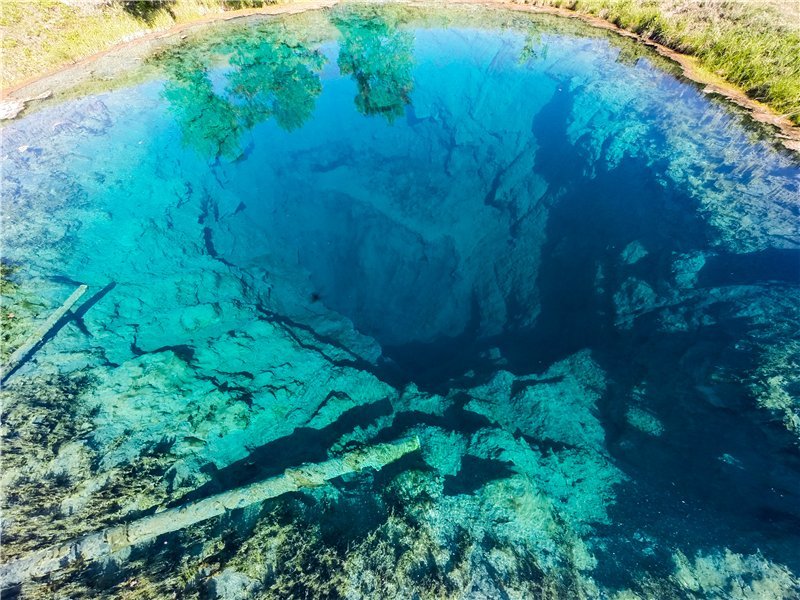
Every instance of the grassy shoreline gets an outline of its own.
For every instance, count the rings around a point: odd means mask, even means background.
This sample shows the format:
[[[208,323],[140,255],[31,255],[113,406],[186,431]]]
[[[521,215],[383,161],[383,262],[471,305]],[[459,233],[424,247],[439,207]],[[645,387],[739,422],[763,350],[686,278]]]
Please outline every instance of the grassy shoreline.
[[[642,36],[678,52],[695,58],[699,66],[742,90],[749,98],[763,103],[800,125],[800,4],[777,0],[762,0],[756,3],[740,0],[530,0],[529,4],[567,9],[604,19],[623,29]]]
[[[2,55],[0,74],[0,88],[4,91],[21,83],[110,48],[117,44],[135,39],[144,35],[229,10],[262,6],[268,3],[257,0],[38,0],[2,0],[0,4],[0,32]]]
[[[741,90],[750,98],[763,103],[800,126],[800,23],[800,6],[778,0],[764,0],[756,5],[740,0],[528,0],[524,4],[572,11],[601,19],[695,59],[699,67]],[[260,0],[137,0],[4,0],[0,5],[0,31],[2,35],[2,68],[0,72],[0,89],[6,90],[28,79],[42,75],[55,68],[105,50],[121,42],[227,11],[260,7],[273,3]]]

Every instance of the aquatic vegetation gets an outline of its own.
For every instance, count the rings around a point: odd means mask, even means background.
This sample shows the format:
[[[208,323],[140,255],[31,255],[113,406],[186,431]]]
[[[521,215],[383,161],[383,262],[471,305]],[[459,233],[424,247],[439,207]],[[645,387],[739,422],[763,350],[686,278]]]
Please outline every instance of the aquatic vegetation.
[[[419,440],[414,436],[394,442],[355,448],[320,463],[307,463],[288,469],[282,474],[157,512],[34,552],[3,566],[3,585],[19,584],[27,580],[59,571],[71,563],[89,563],[102,560],[171,533],[248,506],[259,505],[273,498],[324,485],[329,481],[368,469],[379,470],[419,449]]]
[[[64,98],[3,128],[6,256],[17,270],[3,273],[4,307],[27,306],[26,323],[45,315],[81,282],[90,287],[59,330],[10,380],[3,394],[4,561],[87,533],[280,475],[286,468],[417,435],[421,449],[382,469],[352,474],[145,541],[100,561],[76,565],[9,588],[24,598],[117,595],[129,597],[576,598],[792,597],[800,567],[796,529],[800,492],[796,434],[798,293],[797,163],[727,105],[710,100],[629,39],[614,41],[575,22],[476,9],[444,11],[342,6],[328,12],[219,24],[159,48],[132,76],[86,97]],[[23,323],[6,342],[18,345]]]
[[[780,415],[787,429],[800,436],[800,406],[795,390],[800,382],[800,344],[795,340],[788,340],[785,345],[777,346],[770,346],[766,349],[762,365],[756,372],[752,382],[752,387],[759,404],[763,407]]]
[[[38,301],[37,295],[28,290],[20,289],[19,284],[15,281],[14,274],[17,269],[15,266],[0,262],[0,316],[0,322],[2,326],[0,330],[0,362],[5,363],[9,356],[35,327],[36,317],[44,308]]]
[[[761,598],[788,598],[800,593],[800,581],[786,568],[772,563],[759,554],[743,556],[727,550],[716,554],[705,555],[699,554],[692,561],[680,552],[675,555],[676,571],[674,576],[683,589],[706,598],[729,598],[739,600],[753,600]]]
[[[84,377],[35,378],[29,381],[7,384],[1,392],[3,399],[3,452],[1,457],[3,474],[3,553],[4,561],[47,540],[54,541],[65,529],[62,519],[56,518],[60,511],[59,503],[77,483],[86,477],[91,453],[78,439],[91,430],[91,412],[77,400],[80,391],[86,384]],[[38,522],[43,515],[49,521],[50,528]]]

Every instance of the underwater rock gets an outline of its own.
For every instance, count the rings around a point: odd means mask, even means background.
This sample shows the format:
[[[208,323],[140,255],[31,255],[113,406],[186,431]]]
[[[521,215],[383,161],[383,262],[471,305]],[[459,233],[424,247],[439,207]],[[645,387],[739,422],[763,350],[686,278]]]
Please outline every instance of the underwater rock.
[[[585,350],[553,365],[541,375],[535,376],[516,377],[507,372],[499,371],[488,384],[466,391],[472,399],[466,404],[465,409],[487,416],[511,433],[519,432],[534,440],[549,441],[602,452],[604,440],[603,429],[595,414],[596,404],[606,385],[604,372],[592,358],[590,351]]]
[[[692,289],[696,284],[699,273],[704,266],[706,261],[706,255],[700,251],[678,256],[674,259],[673,267],[673,273],[677,286],[682,289]]]
[[[71,481],[80,481],[87,473],[91,471],[91,462],[93,454],[84,441],[70,441],[59,447],[57,456],[52,460],[48,466],[48,477],[64,477]]]
[[[632,327],[634,319],[641,313],[654,307],[657,302],[657,296],[655,292],[649,284],[643,281],[633,278],[629,278],[623,282],[622,287],[614,294],[614,303],[616,308],[617,320],[617,324],[622,328],[628,328]]]
[[[783,599],[793,597],[800,593],[800,581],[785,566],[773,563],[759,554],[743,555],[725,549],[714,553],[702,554],[698,553],[692,560],[679,551],[674,557],[676,570],[673,576],[680,587],[691,593],[702,594],[703,598],[742,600]]]
[[[216,321],[219,317],[218,310],[213,304],[201,304],[194,306],[188,307],[183,310],[180,317],[181,324],[188,333],[208,326]]]
[[[648,255],[648,251],[639,240],[634,240],[624,248],[620,256],[620,257],[625,264],[630,265],[635,264]]]
[[[394,395],[394,390],[368,372],[337,363],[321,352],[307,349],[298,343],[291,332],[265,321],[254,321],[239,334],[230,332],[219,338],[209,338],[202,346],[194,348],[191,359],[187,360],[172,349],[146,354],[99,375],[98,384],[92,392],[92,402],[98,407],[96,445],[114,449],[104,453],[103,466],[108,467],[129,460],[138,453],[138,449],[168,436],[177,438],[171,452],[193,462],[212,462],[221,468],[247,455],[247,448],[253,448],[290,434],[295,428],[313,423],[313,427],[322,428],[353,406],[371,403]],[[328,401],[332,391],[348,401]],[[184,390],[177,398],[175,390]]]
[[[614,486],[623,480],[623,475],[611,463],[605,449],[603,429],[593,411],[606,383],[603,372],[586,351],[558,363],[539,376],[517,377],[502,371],[487,384],[458,392],[469,396],[463,410],[490,418],[469,437],[437,427],[417,427],[412,430],[422,439],[422,455],[426,463],[438,473],[438,483],[429,482],[424,489],[436,499],[436,510],[424,509],[413,518],[430,530],[432,538],[443,547],[453,531],[463,530],[477,541],[489,536],[502,548],[526,549],[543,569],[568,564],[579,570],[591,569],[596,563],[589,548],[579,536],[589,534],[594,524],[609,522],[607,510],[614,502]],[[448,490],[448,478],[467,488]],[[417,513],[412,502],[407,510]]]
[[[232,569],[225,569],[218,575],[212,577],[209,583],[209,593],[211,597],[217,600],[244,600],[255,596],[259,588],[258,582]]]
[[[625,415],[628,422],[631,426],[647,434],[658,437],[664,433],[664,425],[650,412],[639,407],[630,406]]]
[[[781,346],[769,346],[764,350],[761,364],[754,374],[751,385],[758,403],[761,407],[774,412],[781,416],[784,426],[798,437],[800,442],[800,396],[794,392],[800,382],[800,342],[793,340],[789,340]]]

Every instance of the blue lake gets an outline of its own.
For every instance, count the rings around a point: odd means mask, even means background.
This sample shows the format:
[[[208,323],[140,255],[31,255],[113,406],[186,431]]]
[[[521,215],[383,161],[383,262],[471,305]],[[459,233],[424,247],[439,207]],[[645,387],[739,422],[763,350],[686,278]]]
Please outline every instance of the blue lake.
[[[258,17],[193,28],[107,80],[63,90],[2,128],[3,359],[82,283],[89,291],[39,350],[6,379],[3,389],[3,562],[9,564],[35,551],[358,448],[417,435],[421,449],[381,469],[354,474],[226,514],[115,553],[8,586],[9,597],[254,598],[800,598],[800,161],[745,114],[680,77],[675,66],[634,42],[564,18],[482,9],[438,9],[355,6],[277,17]]]

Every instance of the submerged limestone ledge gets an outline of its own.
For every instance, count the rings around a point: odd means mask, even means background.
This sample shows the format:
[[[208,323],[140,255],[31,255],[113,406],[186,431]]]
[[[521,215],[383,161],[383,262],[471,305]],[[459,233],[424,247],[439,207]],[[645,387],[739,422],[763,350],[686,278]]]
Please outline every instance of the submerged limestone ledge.
[[[118,554],[111,563],[117,585],[146,597],[182,589],[186,598],[207,593],[219,598],[235,598],[245,590],[248,596],[268,598],[299,594],[370,598],[375,595],[468,598],[478,594],[524,598],[534,594],[592,598],[607,593],[593,581],[595,526],[610,523],[608,512],[616,496],[614,489],[624,478],[605,449],[605,433],[594,413],[607,385],[606,376],[586,350],[537,375],[516,377],[502,370],[484,385],[454,389],[444,398],[409,386],[384,407],[365,405],[357,412],[340,409],[332,414],[333,426],[294,434],[254,452],[251,458],[283,456],[289,447],[302,454],[311,440],[344,448],[406,432],[420,436],[423,462],[406,466],[392,475],[355,479],[308,494],[308,498],[277,502],[169,539],[169,545],[147,544],[140,550],[149,560],[136,559],[137,552]],[[160,504],[178,496],[163,484],[175,478],[168,473],[135,469],[127,489],[118,466],[106,472],[96,459],[76,464],[75,443],[64,445],[44,469],[61,482],[47,493],[78,517],[50,521],[54,525],[68,526],[57,535],[73,535],[95,519],[94,512],[108,509],[94,497],[113,491],[115,504],[156,500]],[[724,562],[699,557],[694,565],[680,554],[673,578],[646,583],[647,593],[671,594],[692,589],[706,598],[729,585],[745,598],[783,597],[799,585],[790,571],[761,557],[744,557],[728,553]],[[92,594],[92,584],[81,571],[70,570],[52,582],[66,592]],[[88,494],[87,503],[77,506],[68,494],[87,480],[107,480]],[[147,451],[161,464],[173,464],[181,449],[164,445]],[[246,460],[220,481],[241,482],[257,476]],[[19,384],[7,389],[5,402],[25,403]],[[12,530],[18,507],[6,504],[4,529]],[[23,595],[37,598],[41,584],[24,583]],[[148,385],[174,390],[172,379],[151,379]],[[735,582],[751,575],[756,566],[763,574],[743,586]],[[50,416],[67,425],[70,421],[67,412]],[[643,598],[631,590],[614,598]],[[21,482],[12,478],[4,489],[15,489]],[[156,487],[142,493],[148,477]],[[83,403],[72,398],[69,411]],[[217,557],[212,567],[204,566],[211,557]],[[178,554],[163,553],[168,548],[179,549]],[[21,508],[37,496],[26,496]]]
[[[431,576],[442,580],[427,591],[432,597],[449,586],[466,592],[480,580],[480,573],[504,573],[500,579],[491,578],[482,585],[486,594],[499,594],[497,586],[525,595],[543,583],[520,571],[516,556],[526,554],[551,576],[562,569],[590,570],[595,564],[591,550],[580,537],[590,532],[592,523],[607,521],[606,508],[613,499],[612,487],[621,477],[602,450],[603,432],[589,425],[594,402],[603,385],[602,372],[586,385],[569,374],[574,370],[598,370],[586,353],[540,376],[516,381],[514,377],[502,372],[495,381],[479,389],[453,390],[447,398],[437,397],[409,388],[393,400],[393,410],[377,412],[377,417],[341,437],[337,444],[346,449],[360,439],[381,439],[399,427],[420,437],[425,466],[402,470],[373,491],[382,507],[374,518],[389,519],[362,542],[369,546],[394,530],[420,540],[408,550],[409,571],[400,570],[395,585],[401,595],[412,593],[417,552],[435,552]],[[541,411],[533,411],[523,437],[512,435],[517,428],[507,420],[513,413],[513,408],[505,408],[508,418],[497,412],[505,395],[512,406],[534,399]],[[88,475],[75,470],[78,464],[68,466],[66,453],[75,451],[66,447],[50,462],[50,469],[67,468],[59,474],[68,489]],[[91,523],[94,501],[78,507],[68,496],[61,503],[81,515],[81,526]],[[559,406],[559,399],[584,395],[582,425],[570,417],[579,406]],[[406,428],[401,424],[412,415],[430,414],[430,424]],[[453,545],[463,546],[462,574],[453,573]],[[319,501],[348,502],[342,492],[324,491]],[[493,559],[479,550],[488,539],[502,552]],[[7,507],[7,526],[12,533],[6,544],[13,544],[15,506]],[[342,575],[320,585],[342,585],[342,592],[355,583],[341,579]],[[257,576],[262,563],[246,560],[247,572]],[[452,427],[467,418],[475,424],[466,430]],[[301,443],[303,437],[296,434],[286,439],[286,443]],[[591,582],[582,575],[577,584],[581,590]],[[389,504],[403,510],[400,516],[387,511]],[[463,403],[464,393],[473,397],[474,407]],[[254,540],[243,546],[256,551],[257,529]],[[336,422],[343,427],[348,415],[341,413]],[[510,397],[513,387],[522,387],[522,392]],[[261,526],[275,528],[268,517]],[[294,586],[312,585],[300,578]],[[364,588],[367,598],[378,590]],[[111,479],[121,475],[111,470]],[[349,560],[360,560],[355,552]],[[562,443],[564,450],[552,451]],[[19,482],[10,480],[12,490]],[[259,575],[269,581],[269,573]],[[314,436],[325,436],[324,429]]]

